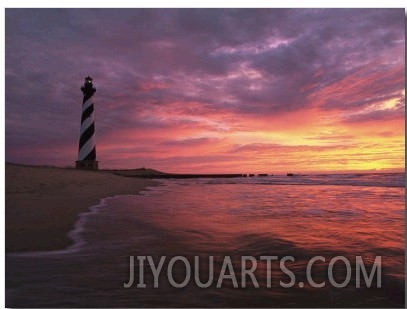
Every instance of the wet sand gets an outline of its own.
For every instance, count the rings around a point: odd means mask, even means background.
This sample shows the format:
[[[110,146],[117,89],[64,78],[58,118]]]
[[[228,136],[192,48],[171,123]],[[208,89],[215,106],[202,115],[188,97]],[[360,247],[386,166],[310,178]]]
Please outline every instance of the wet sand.
[[[88,171],[64,168],[25,166],[5,163],[5,252],[13,252],[45,250],[56,250],[65,248],[73,243],[66,235],[73,228],[79,213],[86,211],[90,206],[98,204],[101,198],[118,195],[136,194],[147,187],[158,184],[151,180],[118,176],[106,171]]]
[[[330,307],[340,308],[405,307],[404,278],[404,187],[393,188],[338,185],[244,185],[239,178],[232,185],[230,180],[220,183],[189,180],[177,181],[164,180],[148,194],[134,195],[136,191],[151,183],[147,180],[132,177],[134,173],[151,171],[140,170],[126,171],[128,177],[111,175],[118,171],[98,172],[14,166],[6,165],[6,221],[26,228],[21,243],[15,241],[18,229],[5,237],[18,250],[36,250],[40,243],[45,249],[66,247],[66,234],[78,213],[97,203],[100,197],[123,193],[128,189],[133,196],[121,196],[105,200],[107,207],[101,207],[97,215],[90,216],[82,235],[86,242],[78,251],[50,252],[43,254],[5,255],[6,307],[14,308],[152,308],[207,307],[211,308]],[[169,261],[174,256],[184,256],[192,267],[196,255],[203,262],[199,268],[204,283],[208,277],[208,256],[214,256],[213,284],[205,289],[199,288],[193,275],[185,288],[174,288],[168,279]],[[152,269],[146,263],[143,269],[145,288],[138,287],[140,262],[135,261],[134,282],[128,289],[123,286],[129,281],[129,256],[152,256],[156,266],[162,256],[167,256],[160,275],[159,286],[155,289]],[[356,287],[356,256],[362,256],[369,274],[375,256],[382,256],[382,286],[378,287],[378,275],[374,276],[371,287],[361,284],[361,288]],[[348,258],[350,265],[350,280],[346,287],[336,289],[329,280],[328,264],[336,255]],[[287,283],[291,279],[279,268],[280,262],[273,263],[271,271],[271,287],[266,286],[267,276],[265,263],[260,261],[260,256],[291,256],[296,259],[285,264],[294,275],[296,283],[290,288],[283,287],[280,281]],[[241,256],[253,256],[259,261],[255,275],[261,287],[255,288],[248,276],[246,288],[242,287]],[[222,281],[222,288],[216,288],[224,256],[231,256],[238,284],[236,289],[230,279]],[[318,283],[327,282],[323,288],[312,287],[306,274],[308,263],[315,256],[326,257],[325,264],[320,261],[312,266],[312,279]],[[343,263],[336,263],[332,274],[337,282],[343,282],[348,270]],[[177,263],[171,268],[176,283],[185,279],[184,263]],[[97,193],[98,197],[92,200],[92,195]],[[15,217],[9,215],[13,210]]]

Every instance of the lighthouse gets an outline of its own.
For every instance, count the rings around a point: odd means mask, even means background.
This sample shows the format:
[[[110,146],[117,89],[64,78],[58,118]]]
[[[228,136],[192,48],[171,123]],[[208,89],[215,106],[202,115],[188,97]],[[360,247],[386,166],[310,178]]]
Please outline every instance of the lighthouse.
[[[94,109],[92,97],[97,90],[93,87],[92,78],[89,76],[85,78],[84,85],[80,88],[83,94],[82,111],[80,131],[78,161],[76,161],[76,169],[85,169],[98,170],[98,161],[96,161],[96,147],[95,138]]]

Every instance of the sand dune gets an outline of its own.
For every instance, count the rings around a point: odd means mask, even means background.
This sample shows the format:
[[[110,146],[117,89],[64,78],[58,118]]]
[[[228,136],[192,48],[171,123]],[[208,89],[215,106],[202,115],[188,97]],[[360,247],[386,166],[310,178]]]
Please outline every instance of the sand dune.
[[[63,249],[71,244],[71,240],[67,237],[67,233],[72,229],[79,213],[86,211],[89,207],[98,203],[101,198],[123,194],[136,194],[148,186],[156,185],[154,181],[136,178],[121,177],[106,171],[89,171],[59,168],[26,166],[5,163],[5,190],[6,252],[49,250]]]

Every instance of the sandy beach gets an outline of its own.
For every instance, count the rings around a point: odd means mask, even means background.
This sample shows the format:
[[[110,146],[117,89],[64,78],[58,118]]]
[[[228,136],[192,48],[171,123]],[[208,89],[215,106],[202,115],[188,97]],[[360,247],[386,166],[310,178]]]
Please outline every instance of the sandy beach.
[[[6,252],[32,251],[43,250],[56,250],[65,248],[72,243],[67,234],[73,227],[79,213],[84,212],[91,206],[99,203],[100,199],[117,195],[136,194],[147,187],[155,185],[154,181],[143,179],[118,176],[106,171],[90,171],[62,168],[25,166],[6,163],[5,172],[5,231],[6,235],[5,248]]]

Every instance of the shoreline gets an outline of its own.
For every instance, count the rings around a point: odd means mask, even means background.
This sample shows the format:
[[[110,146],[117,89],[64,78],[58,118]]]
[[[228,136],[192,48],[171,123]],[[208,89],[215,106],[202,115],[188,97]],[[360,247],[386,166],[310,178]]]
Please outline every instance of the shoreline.
[[[80,214],[88,212],[91,207],[102,202],[102,199],[118,195],[135,195],[149,187],[160,184],[152,180],[119,176],[107,171],[92,171],[52,167],[44,167],[20,165],[6,163],[5,168],[5,253],[64,250],[74,244],[73,240],[69,238],[68,233],[74,230],[75,224],[80,218]]]

